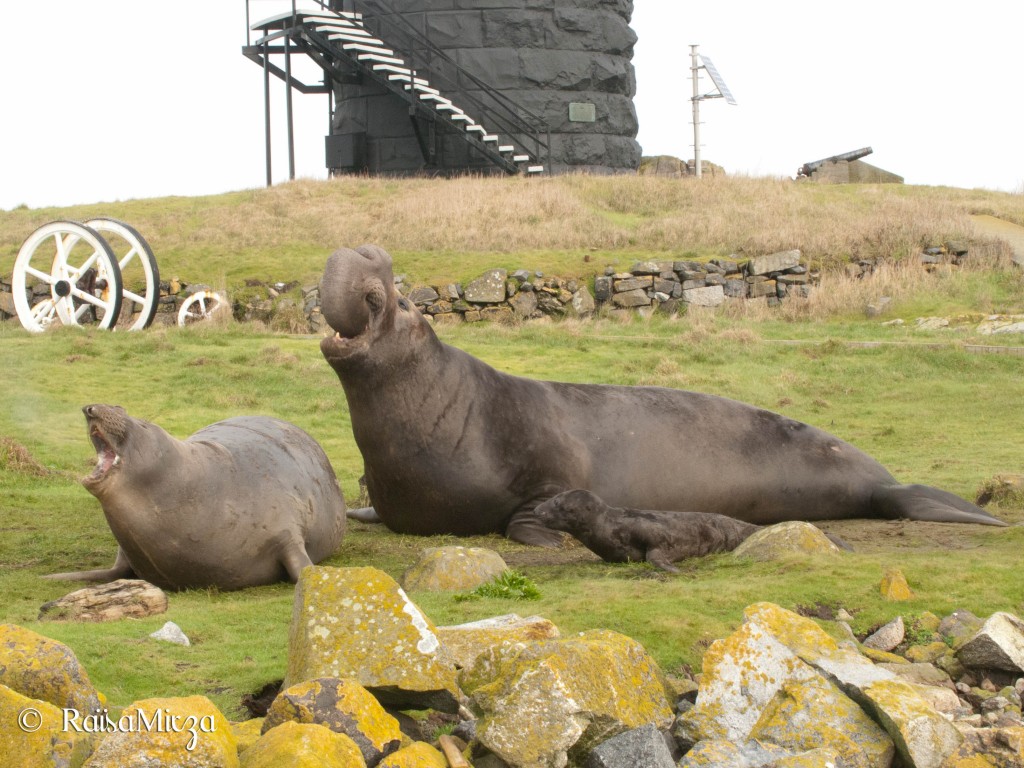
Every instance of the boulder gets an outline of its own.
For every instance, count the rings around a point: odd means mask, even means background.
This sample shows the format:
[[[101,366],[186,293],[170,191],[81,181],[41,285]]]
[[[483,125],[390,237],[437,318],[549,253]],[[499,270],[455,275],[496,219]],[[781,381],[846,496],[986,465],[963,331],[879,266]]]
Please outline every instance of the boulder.
[[[506,299],[506,282],[508,274],[506,269],[493,269],[468,284],[464,290],[463,297],[467,302],[476,303],[500,303]]]
[[[296,588],[289,638],[288,666],[284,684],[286,688],[296,683],[323,677],[351,677],[368,689],[386,706],[399,708],[436,709],[446,712],[457,712],[459,694],[454,666],[444,658],[435,627],[392,578],[382,571],[370,567],[342,568],[311,566],[303,570]]]
[[[378,764],[376,768],[449,768],[449,764],[442,753],[430,745],[423,742],[414,742],[409,746],[401,749],[385,758]]]
[[[260,717],[240,722],[232,722],[231,727],[236,739],[238,753],[241,755],[244,751],[250,747],[261,737],[264,718]]]
[[[25,696],[0,683],[0,760],[6,768],[71,768],[80,766],[92,750],[96,738],[91,734],[64,727],[64,714],[60,708],[48,702]]]
[[[801,254],[799,248],[775,253],[754,258],[748,262],[747,271],[748,275],[765,275],[775,272],[781,272],[799,266]]]
[[[487,306],[479,311],[479,320],[509,324],[513,323],[515,316],[510,306]],[[468,311],[465,318],[468,322],[469,318],[470,320]]]
[[[798,521],[789,521],[763,528],[750,536],[733,551],[734,557],[744,557],[759,561],[772,561],[791,554],[835,554],[841,551],[820,529],[810,523]]]
[[[716,307],[724,303],[725,297],[724,286],[716,285],[690,288],[686,288],[684,283],[684,290],[682,290],[682,299],[684,302],[694,306]]]
[[[984,622],[970,611],[963,609],[958,609],[941,620],[938,629],[939,634],[950,639],[954,648],[958,648],[965,642],[973,637],[981,628]]]
[[[508,566],[497,552],[485,548],[450,546],[424,550],[419,560],[406,570],[401,579],[402,588],[410,592],[416,590],[438,591],[471,590],[493,579],[508,570]]]
[[[573,310],[577,316],[585,317],[593,314],[596,308],[596,303],[586,286],[580,286],[576,292],[572,294],[571,303]]]
[[[901,615],[893,620],[882,626],[865,639],[863,644],[868,648],[885,651],[891,651],[903,642],[905,635],[905,626]]]
[[[698,743],[682,759],[678,764],[679,768],[765,768],[790,764],[783,762],[795,758],[792,753],[774,744],[751,741],[739,744],[723,740],[709,740]],[[835,754],[823,755],[819,752],[813,762],[807,763],[808,768],[820,768],[836,761]]]
[[[902,571],[896,568],[891,568],[886,571],[880,584],[880,591],[882,596],[887,599],[893,601],[904,601],[912,599],[913,594]]]
[[[398,750],[402,741],[402,734],[397,720],[385,711],[376,699],[362,686],[350,679],[323,678],[296,684],[281,691],[270,706],[262,727],[263,734],[286,722],[310,723],[324,726],[337,733],[345,734],[357,745],[367,765],[374,766],[384,757]]]
[[[653,287],[653,278],[649,276],[643,277],[631,277],[615,280],[613,288],[616,293],[624,293],[641,289],[645,291]]]
[[[73,708],[85,716],[101,710],[105,700],[93,686],[85,669],[78,661],[71,649],[63,644],[16,625],[3,623],[0,627],[0,683],[30,698],[43,700],[59,708]]]
[[[319,725],[305,724],[289,721],[269,731],[243,753],[240,768],[303,768],[315,766],[319,768],[367,768],[357,745],[348,737]]]
[[[438,627],[437,634],[445,651],[459,668],[467,669],[473,665],[478,657],[492,648],[509,643],[524,644],[559,638],[559,629],[548,620],[538,616],[533,616],[525,619],[515,614],[501,616],[459,625]]]
[[[483,746],[515,768],[562,768],[570,759],[578,764],[595,746],[620,733],[649,723],[661,729],[671,724],[672,716],[659,668],[638,643],[615,632],[601,630],[582,633],[570,639],[554,640],[528,645],[502,645],[483,654],[470,669],[463,672],[461,682],[474,712],[480,716],[475,735]]]
[[[536,293],[531,291],[522,291],[517,293],[509,299],[509,303],[516,317],[523,319],[528,318],[534,314],[537,310],[538,302]]]
[[[961,663],[970,668],[993,669],[1017,673],[1024,671],[1024,624],[1019,617],[1004,612],[997,612],[988,618],[977,633],[960,647],[956,654]]]
[[[83,768],[123,768],[127,766],[187,766],[191,768],[236,768],[239,764],[237,741],[231,725],[211,701],[202,695],[183,698],[155,698],[137,701],[125,709],[117,722],[118,727],[105,735]]]
[[[167,612],[168,598],[164,591],[144,580],[130,579],[119,579],[109,583],[91,586],[74,591],[63,597],[46,603],[40,608],[39,620],[56,621],[60,620],[98,622],[118,620],[124,618],[142,618]]]
[[[150,634],[149,637],[160,641],[180,645],[187,647],[191,645],[190,640],[176,623],[168,621],[158,630]]]
[[[675,762],[663,735],[654,725],[649,724],[617,735],[599,745],[592,751],[584,764],[584,768],[636,768],[641,765],[645,768],[675,768]]]
[[[651,305],[651,301],[645,289],[637,289],[613,294],[612,301],[615,306],[625,308],[631,308]]]

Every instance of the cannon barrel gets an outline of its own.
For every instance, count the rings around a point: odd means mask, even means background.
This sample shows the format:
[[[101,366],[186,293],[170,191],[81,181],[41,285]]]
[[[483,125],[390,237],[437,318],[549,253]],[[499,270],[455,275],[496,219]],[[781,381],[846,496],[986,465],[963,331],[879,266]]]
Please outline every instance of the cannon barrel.
[[[865,157],[874,151],[870,146],[847,152],[819,160],[806,163],[799,168],[798,175],[809,176],[826,163],[833,163],[845,161],[850,162]]]

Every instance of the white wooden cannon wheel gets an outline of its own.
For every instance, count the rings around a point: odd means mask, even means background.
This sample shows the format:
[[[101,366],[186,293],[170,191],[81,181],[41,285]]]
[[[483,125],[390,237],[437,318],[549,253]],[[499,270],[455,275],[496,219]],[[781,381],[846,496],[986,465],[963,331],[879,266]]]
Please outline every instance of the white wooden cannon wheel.
[[[160,284],[157,262],[149,245],[138,231],[126,223],[107,217],[89,219],[85,224],[101,234],[115,253],[121,273],[122,285],[122,308],[121,326],[131,330],[143,330],[151,324],[158,308]]]
[[[213,318],[217,314],[227,310],[228,306],[226,298],[221,294],[211,291],[198,291],[183,302],[178,313],[178,325],[182,327]]]
[[[111,329],[117,324],[122,301],[121,273],[117,259],[106,240],[92,228],[75,221],[54,221],[39,227],[24,242],[16,259],[12,276],[13,299],[19,319],[26,329],[33,332],[43,332],[55,324],[72,325],[96,324],[98,328]]]

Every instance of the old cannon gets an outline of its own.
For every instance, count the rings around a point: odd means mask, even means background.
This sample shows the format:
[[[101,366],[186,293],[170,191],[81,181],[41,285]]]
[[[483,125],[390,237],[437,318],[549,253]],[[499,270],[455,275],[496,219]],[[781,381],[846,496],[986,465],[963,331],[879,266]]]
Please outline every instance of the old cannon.
[[[819,160],[806,163],[799,167],[797,173],[797,177],[809,177],[816,171],[823,166],[830,163],[847,162],[851,162],[865,157],[874,151],[870,146],[862,148]]]

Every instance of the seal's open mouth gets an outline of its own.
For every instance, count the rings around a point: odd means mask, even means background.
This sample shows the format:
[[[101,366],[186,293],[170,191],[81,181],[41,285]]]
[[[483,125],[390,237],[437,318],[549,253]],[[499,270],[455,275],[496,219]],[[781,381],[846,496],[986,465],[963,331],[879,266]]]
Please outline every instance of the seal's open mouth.
[[[111,469],[120,463],[121,458],[107,440],[99,428],[94,426],[90,431],[89,436],[97,452],[96,466],[92,473],[86,478],[86,482],[95,483],[107,476]]]

